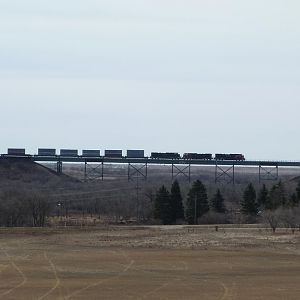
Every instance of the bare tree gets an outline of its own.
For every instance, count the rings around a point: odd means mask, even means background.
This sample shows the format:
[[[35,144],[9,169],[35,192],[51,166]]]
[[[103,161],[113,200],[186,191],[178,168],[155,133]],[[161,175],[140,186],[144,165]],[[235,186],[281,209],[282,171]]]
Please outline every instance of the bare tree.
[[[41,227],[45,225],[46,218],[48,215],[50,210],[50,206],[47,200],[47,198],[37,194],[34,194],[27,197],[26,201],[30,212],[31,212],[32,221],[32,225],[35,227]]]
[[[281,219],[281,215],[280,210],[267,210],[263,212],[262,216],[266,223],[268,223],[271,228],[274,234],[276,231],[276,230],[280,223]]]
[[[299,211],[300,213],[299,207],[295,208],[290,208],[282,209],[281,212],[281,219],[283,223],[286,228],[290,228],[293,234],[294,234],[297,227],[299,227],[300,223],[299,220],[300,222]]]

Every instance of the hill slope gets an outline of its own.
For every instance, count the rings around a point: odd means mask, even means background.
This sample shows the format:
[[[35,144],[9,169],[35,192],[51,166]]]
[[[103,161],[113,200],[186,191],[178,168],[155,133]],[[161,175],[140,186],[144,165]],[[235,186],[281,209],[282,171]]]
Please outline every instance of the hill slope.
[[[3,185],[16,183],[31,184],[48,184],[60,184],[73,183],[78,182],[78,180],[64,174],[59,175],[54,171],[42,165],[38,164],[29,159],[10,158],[0,157],[0,184]]]

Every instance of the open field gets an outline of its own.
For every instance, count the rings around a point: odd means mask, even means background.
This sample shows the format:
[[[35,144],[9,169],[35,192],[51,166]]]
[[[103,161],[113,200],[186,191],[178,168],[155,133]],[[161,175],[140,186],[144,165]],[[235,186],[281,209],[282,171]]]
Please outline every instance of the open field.
[[[293,235],[283,230],[275,235],[263,228],[249,227],[235,228],[231,226],[223,227],[216,233],[213,227],[200,227],[178,226],[168,227],[154,226],[152,227],[119,227],[43,229],[18,228],[14,229],[0,229],[0,299],[34,299],[38,300],[65,299],[143,299],[147,300],[168,299],[173,300],[182,299],[227,300],[232,299],[259,300],[263,299],[278,300],[300,300],[300,232]]]

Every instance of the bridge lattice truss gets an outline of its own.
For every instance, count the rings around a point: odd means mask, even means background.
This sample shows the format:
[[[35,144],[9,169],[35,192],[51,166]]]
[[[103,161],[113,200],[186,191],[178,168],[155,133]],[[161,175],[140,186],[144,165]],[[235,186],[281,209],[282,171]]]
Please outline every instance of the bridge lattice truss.
[[[208,166],[215,168],[215,183],[219,183],[236,184],[236,167],[256,167],[258,171],[258,176],[259,182],[267,180],[273,180],[275,181],[279,179],[279,167],[295,167],[300,168],[300,162],[280,161],[247,161],[205,160],[164,159],[140,158],[112,158],[102,157],[88,158],[80,156],[76,157],[60,157],[62,156],[48,157],[35,155],[30,157],[29,155],[25,157],[14,157],[18,159],[29,159],[35,162],[42,163],[56,163],[56,172],[59,174],[63,173],[63,163],[73,163],[84,164],[84,180],[103,180],[106,176],[105,165],[110,164],[118,164],[122,165],[126,164],[129,168],[127,173],[128,181],[137,177],[147,180],[148,176],[148,170],[151,165],[171,166],[172,181],[181,176],[191,182],[192,173],[191,171],[193,166]]]

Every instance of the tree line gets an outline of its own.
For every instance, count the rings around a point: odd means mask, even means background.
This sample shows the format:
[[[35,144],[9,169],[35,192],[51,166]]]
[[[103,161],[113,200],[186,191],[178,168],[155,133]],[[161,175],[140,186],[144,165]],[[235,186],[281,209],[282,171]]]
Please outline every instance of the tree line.
[[[33,192],[29,193],[29,192],[16,189],[2,192],[0,199],[0,226],[14,227],[19,226],[27,226],[40,227],[44,226],[51,210],[51,205],[47,196],[39,193]]]
[[[163,185],[157,191],[154,206],[154,218],[160,220],[162,224],[175,224],[178,222],[185,222],[191,225],[198,224],[199,220],[202,220],[202,223],[208,223],[212,221],[218,222],[222,221],[226,222],[225,216],[227,212],[225,200],[219,188],[209,200],[206,187],[201,181],[197,180],[192,184],[184,201],[178,181],[174,181],[169,192],[167,188]],[[240,207],[239,211],[243,217],[244,222],[257,222],[258,217],[263,217],[274,227],[276,217],[281,211],[281,215],[285,215],[285,219],[289,219],[287,212],[293,213],[299,207],[300,199],[300,182],[298,185],[295,192],[288,197],[283,183],[281,181],[273,186],[268,190],[265,184],[257,193],[252,183],[248,184],[243,193],[243,197],[240,202]]]
[[[288,197],[284,185],[280,180],[280,182],[272,186],[270,190],[264,184],[257,194],[254,187],[251,183],[248,185],[244,192],[243,200],[241,204],[241,210],[243,214],[253,219],[257,218],[258,216],[262,217],[264,221],[268,223],[274,232],[280,224],[287,228],[291,228],[292,232],[294,232],[296,227],[300,228],[300,183],[298,183],[296,190]]]
[[[14,186],[0,189],[0,226],[44,226],[51,223],[54,219],[67,220],[71,217],[79,217],[83,219],[87,217],[116,223],[123,222],[134,222],[152,224],[158,222],[162,224],[214,224],[237,223],[255,223],[264,221],[270,224],[274,232],[279,225],[289,226],[292,230],[300,225],[300,182],[295,190],[291,192],[291,188],[281,182],[275,184],[269,188],[265,185],[259,188],[250,183],[241,192],[232,194],[224,187],[221,193],[220,189],[212,190],[210,186],[206,186],[203,182],[197,180],[187,189],[185,185],[183,194],[178,181],[174,181],[169,189],[164,185],[159,188],[148,187],[144,192],[139,192],[139,199],[135,190],[130,189],[126,186],[117,191],[113,190],[92,190],[93,186],[87,186],[84,190],[76,185],[61,192],[55,192],[48,189],[32,189],[19,186]]]
[[[288,197],[283,183],[281,181],[273,186],[269,191],[264,183],[258,194],[254,187],[251,183],[247,186],[244,192],[243,199],[241,206],[242,212],[247,215],[257,216],[260,211],[271,210],[275,210],[281,207],[290,208],[299,206],[300,200],[300,182],[298,185],[295,192],[289,197]]]
[[[188,224],[198,224],[198,220],[210,211],[210,210],[218,214],[226,214],[226,208],[224,203],[224,199],[219,189],[209,202],[206,186],[199,180],[196,180],[192,185],[188,193],[184,208],[183,199],[178,181],[174,181],[171,187],[170,193],[165,186],[160,187],[157,191],[154,206],[154,218],[160,220],[164,224],[175,224],[179,221],[185,220]]]

